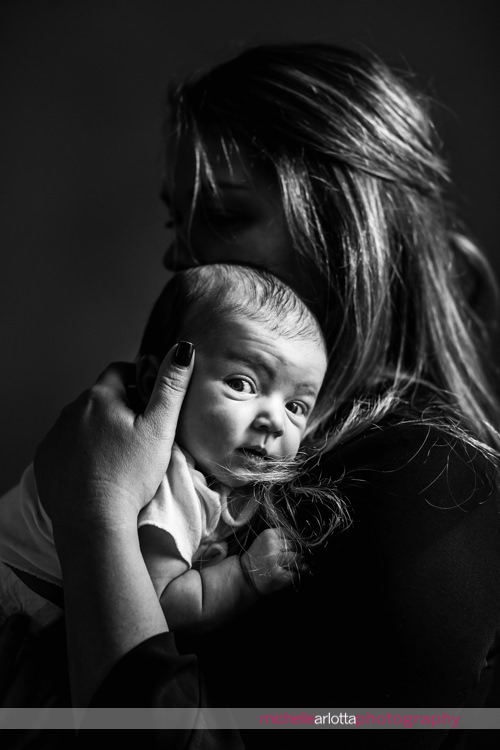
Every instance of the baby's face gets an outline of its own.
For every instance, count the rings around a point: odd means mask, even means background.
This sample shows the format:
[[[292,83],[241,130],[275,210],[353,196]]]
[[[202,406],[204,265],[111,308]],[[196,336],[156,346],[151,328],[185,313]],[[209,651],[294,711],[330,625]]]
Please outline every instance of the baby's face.
[[[316,341],[280,337],[260,323],[237,316],[231,322],[219,327],[197,345],[194,371],[181,413],[177,434],[178,443],[189,452],[202,472],[229,486],[237,486],[248,482],[248,470],[261,469],[267,457],[295,457],[326,372],[326,356],[322,346]]]

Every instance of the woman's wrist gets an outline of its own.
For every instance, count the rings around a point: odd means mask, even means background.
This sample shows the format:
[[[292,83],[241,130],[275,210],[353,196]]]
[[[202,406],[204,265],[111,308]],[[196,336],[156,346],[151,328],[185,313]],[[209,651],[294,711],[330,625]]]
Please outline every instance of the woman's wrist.
[[[96,557],[100,558],[109,546],[123,545],[125,549],[131,545],[138,544],[137,527],[137,514],[131,509],[122,504],[119,513],[111,514],[108,507],[104,508],[102,513],[93,512],[88,514],[82,513],[76,518],[69,516],[53,520],[53,528],[56,547],[63,571],[67,563],[72,564],[78,558]]]
[[[136,522],[135,527],[121,522],[113,525],[105,523],[103,528],[87,529],[72,533],[71,539],[62,541],[61,561],[73,705],[86,706],[90,701],[93,694],[111,668],[128,652],[144,640],[169,630],[164,615],[140,550]]]

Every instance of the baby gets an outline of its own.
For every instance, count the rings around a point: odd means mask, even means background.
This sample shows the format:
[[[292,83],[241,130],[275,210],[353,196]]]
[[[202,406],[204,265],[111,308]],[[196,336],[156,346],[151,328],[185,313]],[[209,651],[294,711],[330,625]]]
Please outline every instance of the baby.
[[[258,594],[271,592],[292,582],[294,557],[289,547],[293,529],[287,537],[275,528],[262,531],[244,553],[227,556],[227,543],[266,512],[265,501],[258,489],[270,482],[280,483],[290,470],[290,463],[283,465],[278,460],[296,457],[325,375],[327,360],[324,340],[315,317],[290,288],[270,274],[247,267],[231,265],[208,265],[179,273],[170,281],[154,308],[141,344],[137,380],[141,404],[145,406],[163,356],[177,340],[187,339],[195,343],[196,358],[192,379],[183,405],[176,435],[177,443],[167,475],[154,500],[140,513],[139,530],[143,554],[171,627],[213,626],[222,618],[250,604]]]
[[[291,289],[270,274],[249,267],[219,264],[195,268],[177,274],[167,285],[153,309],[144,334],[137,362],[137,382],[130,395],[137,410],[146,406],[161,360],[176,341],[193,341],[196,354],[193,374],[181,412],[169,469],[153,500],[140,513],[138,524],[142,552],[171,629],[206,629],[250,605],[259,594],[269,593],[291,583],[297,566],[296,551],[304,541],[291,516],[279,509],[277,486],[289,507],[295,494],[298,498],[308,496],[309,489],[293,485],[298,469],[294,463],[325,375],[327,360],[324,341],[317,320]],[[33,591],[33,580],[43,582],[54,590],[61,586],[61,572],[53,541],[51,523],[38,498],[31,466],[17,487],[0,500],[0,604],[5,616],[17,607],[46,618],[49,605]],[[332,491],[317,489],[318,499],[335,507],[329,518],[337,525],[342,507]],[[317,542],[322,533],[310,535],[305,546]]]

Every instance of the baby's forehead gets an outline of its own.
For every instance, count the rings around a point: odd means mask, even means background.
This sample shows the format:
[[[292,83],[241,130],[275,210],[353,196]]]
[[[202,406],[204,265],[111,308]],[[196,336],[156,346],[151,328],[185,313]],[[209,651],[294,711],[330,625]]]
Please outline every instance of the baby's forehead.
[[[242,294],[236,304],[218,302],[214,304],[209,300],[198,300],[191,308],[185,317],[185,322],[189,328],[200,331],[207,335],[213,334],[221,338],[229,338],[234,335],[234,325],[251,327],[253,334],[264,338],[276,336],[299,342],[308,341],[316,341],[319,347],[327,348],[318,322],[307,308],[290,310],[278,309],[270,304],[257,307],[254,300],[246,300]]]
[[[239,331],[243,334],[248,334],[248,339],[241,335],[241,346],[243,347],[258,340],[264,342],[270,339],[284,339],[294,343],[299,347],[315,342],[319,348],[325,348],[324,340],[319,327],[312,317],[308,319],[294,315],[279,320],[272,311],[263,310],[255,311],[250,309],[244,312],[237,310],[205,312],[205,317],[200,330],[204,331],[205,338],[216,338],[221,342],[232,342]]]
[[[312,327],[309,333],[307,329],[297,331],[291,328],[284,332],[271,322],[250,316],[246,316],[240,313],[222,318],[206,327],[203,333],[200,329],[195,347],[202,353],[209,356],[212,361],[216,359],[222,360],[241,361],[249,365],[261,367],[270,374],[284,365],[293,364],[298,378],[310,373],[314,380],[323,377],[326,367],[326,354],[324,342],[319,331]]]

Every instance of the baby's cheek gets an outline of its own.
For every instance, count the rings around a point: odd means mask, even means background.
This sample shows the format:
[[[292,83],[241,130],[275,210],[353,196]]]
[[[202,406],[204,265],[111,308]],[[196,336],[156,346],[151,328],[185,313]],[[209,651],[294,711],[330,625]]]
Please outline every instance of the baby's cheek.
[[[301,441],[301,437],[302,435],[300,431],[294,428],[286,437],[284,448],[287,456],[291,458],[295,457],[299,450]]]
[[[205,422],[207,427],[211,432],[214,438],[223,440],[236,434],[240,427],[243,420],[239,420],[233,406],[228,408],[225,404],[219,404],[219,408],[210,408],[205,411]]]
[[[184,402],[177,427],[176,437],[181,446],[193,454],[196,459],[199,452],[205,448],[212,449],[212,443],[215,429],[213,409],[209,408],[210,398],[199,389],[189,390]]]

